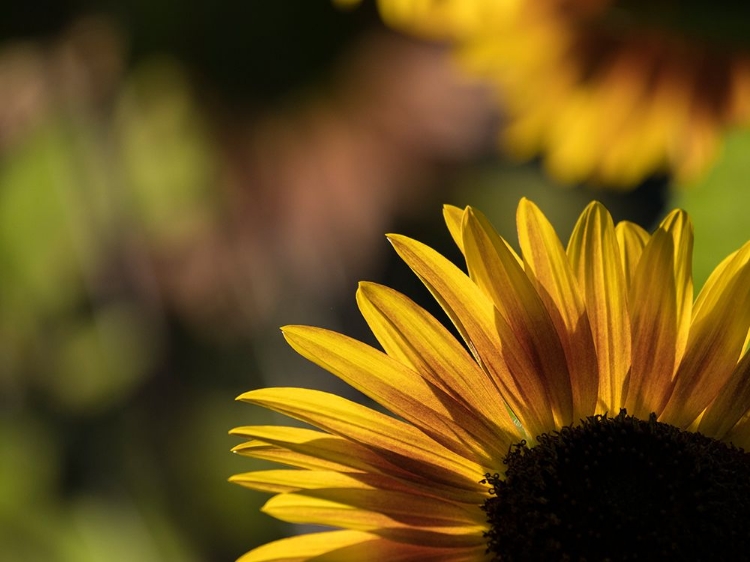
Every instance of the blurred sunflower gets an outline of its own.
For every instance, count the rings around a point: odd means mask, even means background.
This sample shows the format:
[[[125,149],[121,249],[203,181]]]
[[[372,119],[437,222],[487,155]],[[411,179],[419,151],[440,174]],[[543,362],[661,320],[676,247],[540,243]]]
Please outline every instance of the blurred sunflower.
[[[489,79],[495,85],[508,122],[502,133],[502,144],[509,153],[523,160],[543,153],[548,171],[562,182],[588,181],[613,187],[630,188],[652,174],[673,174],[678,181],[693,180],[708,168],[718,153],[724,128],[749,123],[750,111],[750,8],[747,4],[717,5],[694,0],[645,2],[619,0],[377,0],[384,20],[395,28],[432,39],[449,40],[456,44],[458,58],[471,72]]]
[[[260,546],[240,561],[358,561],[445,562],[497,560],[629,559],[638,553],[670,559],[747,559],[750,555],[750,455],[739,448],[750,446],[750,360],[746,338],[750,324],[750,241],[715,269],[694,303],[691,273],[692,226],[684,211],[672,211],[651,235],[632,223],[614,224],[606,209],[594,202],[580,216],[565,250],[545,216],[529,201],[521,200],[517,220],[521,253],[517,254],[477,210],[445,207],[446,224],[466,259],[468,275],[430,248],[405,236],[389,236],[394,248],[438,300],[464,340],[464,347],[438,321],[404,295],[381,285],[362,283],[357,294],[358,305],[385,353],[337,333],[314,327],[286,326],[283,334],[294,349],[373,399],[393,416],[321,391],[298,388],[267,388],[244,393],[238,398],[290,416],[316,427],[248,426],[231,432],[250,440],[233,449],[241,455],[278,462],[294,468],[250,472],[231,477],[238,484],[274,494],[263,511],[286,522],[331,526],[339,529],[302,535]]]

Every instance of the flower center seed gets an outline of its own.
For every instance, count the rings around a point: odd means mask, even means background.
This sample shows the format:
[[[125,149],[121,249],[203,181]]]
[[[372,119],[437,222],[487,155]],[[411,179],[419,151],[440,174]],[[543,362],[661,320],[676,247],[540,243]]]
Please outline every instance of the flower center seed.
[[[750,560],[750,455],[743,450],[696,433],[687,432],[658,421],[653,413],[647,422],[630,416],[623,409],[617,417],[591,416],[580,425],[540,436],[537,445],[529,448],[525,442],[512,446],[504,461],[505,474],[485,475],[491,495],[483,507],[491,524],[486,536],[493,561],[563,560]]]

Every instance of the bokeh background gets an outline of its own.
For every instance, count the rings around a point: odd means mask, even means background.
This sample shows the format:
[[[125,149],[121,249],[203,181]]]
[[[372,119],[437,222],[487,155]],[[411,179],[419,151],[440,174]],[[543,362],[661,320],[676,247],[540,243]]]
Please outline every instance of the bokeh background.
[[[566,237],[578,213],[593,197],[604,201],[616,219],[630,219],[650,228],[673,205],[688,209],[696,229],[694,269],[698,287],[721,258],[749,238],[750,133],[738,127],[727,132],[715,165],[688,183],[659,172],[628,190],[608,190],[606,185],[559,185],[537,161],[511,162],[496,145],[505,116],[488,84],[459,70],[447,44],[403,35],[384,26],[373,1],[345,11],[325,0],[243,1],[127,1],[38,0],[4,6],[0,28],[0,559],[18,561],[231,561],[254,546],[293,532],[259,512],[264,496],[226,483],[229,475],[259,468],[259,462],[231,454],[230,427],[277,422],[270,413],[232,401],[240,392],[268,385],[299,385],[348,393],[329,375],[307,364],[286,347],[277,327],[290,323],[323,325],[371,341],[353,303],[358,279],[386,282],[434,310],[425,291],[390,251],[383,234],[394,230],[426,241],[451,257],[459,258],[441,222],[441,204],[476,205],[492,218],[503,235],[514,241],[514,211],[521,195],[533,199]]]

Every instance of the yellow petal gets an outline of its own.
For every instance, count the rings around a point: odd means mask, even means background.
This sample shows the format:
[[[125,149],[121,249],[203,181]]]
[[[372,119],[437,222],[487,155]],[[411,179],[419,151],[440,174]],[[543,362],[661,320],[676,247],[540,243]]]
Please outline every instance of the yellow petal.
[[[471,277],[492,300],[498,312],[495,319],[495,327],[503,344],[503,356],[518,386],[526,397],[525,411],[534,413],[534,418],[540,421],[548,421],[550,412],[554,415],[545,430],[549,430],[572,423],[573,409],[571,385],[564,352],[551,318],[523,269],[508,249],[507,243],[493,230],[485,230],[470,207],[465,213],[463,227],[464,244],[468,269]]]
[[[620,248],[620,256],[625,278],[626,288],[629,291],[632,280],[634,276],[643,251],[650,238],[649,234],[637,224],[627,221],[622,221],[617,224],[615,230],[616,238]]]
[[[688,216],[683,210],[675,210],[668,214],[659,226],[672,234],[674,243],[675,256],[674,257],[676,297],[677,331],[675,360],[676,364],[682,359],[688,339],[692,315],[693,294],[692,271],[693,236],[693,226]]]
[[[598,362],[599,380],[599,393],[602,403],[598,405],[599,411],[617,413],[624,404],[622,395],[625,378],[630,368],[631,348],[630,319],[628,313],[626,280],[620,260],[620,252],[617,242],[613,222],[607,210],[600,203],[593,203],[588,206],[579,219],[570,238],[567,251],[585,299],[586,308],[593,332]]]
[[[490,558],[486,553],[486,545],[482,544],[474,546],[453,548],[442,548],[435,546],[436,542],[432,537],[427,538],[415,537],[415,541],[411,543],[401,540],[390,540],[383,538],[365,543],[361,543],[346,547],[310,560],[310,562],[413,562],[489,562]]]
[[[401,540],[390,540],[383,538],[346,547],[310,560],[312,562],[406,562],[489,562],[490,558],[485,554],[486,548],[484,544],[466,547],[448,548],[441,548],[433,537],[414,537],[412,542]]]
[[[599,385],[597,358],[590,324],[576,279],[567,256],[552,226],[536,205],[524,198],[519,204],[517,221],[520,245],[526,265],[526,271],[551,317],[563,347],[569,371],[573,400],[573,419],[580,419],[592,413],[596,407]]]
[[[286,538],[263,545],[249,552],[240,558],[237,562],[305,562],[323,554],[360,543],[366,543],[379,540],[371,534],[358,531],[343,530],[308,534]]]
[[[677,290],[675,285],[674,244],[672,234],[661,228],[654,233],[640,260],[630,289],[629,300],[631,314],[632,360],[628,389],[625,403],[629,414],[646,420],[651,412],[661,413],[671,388],[671,380],[674,372],[677,335]]]
[[[520,389],[511,375],[503,357],[503,347],[496,329],[497,313],[493,304],[471,280],[453,264],[437,252],[423,244],[403,236],[391,235],[389,239],[400,256],[422,281],[446,312],[466,342],[475,359],[499,389],[513,415],[519,419],[528,439],[555,426],[549,407],[528,401],[529,395]]]
[[[301,326],[288,326],[283,329],[284,337],[297,352],[332,373],[402,418],[410,422],[435,440],[463,457],[470,458],[485,466],[491,465],[492,459],[476,436],[481,434],[483,443],[489,443],[490,437],[487,430],[472,412],[464,409],[458,413],[461,405],[440,396],[441,391],[431,386],[412,369],[383,353],[355,339],[321,328]],[[462,424],[456,424],[455,419],[460,417]]]
[[[444,448],[411,425],[365,407],[330,393],[300,388],[267,388],[244,393],[237,399],[259,405],[308,423],[328,432],[345,437],[374,451],[387,460],[415,474],[430,474],[434,482],[453,486],[471,492],[484,491],[479,483],[485,470],[478,465]]]
[[[313,455],[296,452],[279,446],[267,444],[260,441],[251,441],[245,442],[232,448],[232,452],[240,455],[258,459],[271,461],[277,463],[312,470],[320,470],[346,471],[347,465],[339,465]]]
[[[405,296],[390,288],[372,283],[361,283],[357,296],[359,307],[375,336],[388,354],[414,369],[424,378],[450,397],[451,402],[463,406],[461,418],[473,423],[472,417],[476,417],[485,428],[476,427],[472,432],[483,438],[483,448],[496,458],[504,456],[510,444],[517,441],[522,437],[503,405],[503,400],[497,388],[450,332],[429,314]]]
[[[463,218],[463,210],[455,206],[449,205],[444,205],[443,212],[444,219],[452,238],[463,254],[463,240],[461,230],[461,226]]]
[[[338,471],[325,471],[278,469],[273,470],[255,471],[230,476],[229,481],[255,490],[273,493],[279,493],[296,492],[301,490],[327,488],[363,488],[374,489],[374,487],[355,477]]]
[[[750,242],[745,247],[719,266],[720,275],[710,277],[699,296],[684,359],[676,375],[674,391],[663,414],[665,420],[679,427],[687,427],[716,396],[729,379],[742,352],[750,320]]]
[[[705,306],[711,307],[715,305],[721,294],[721,287],[726,286],[727,280],[733,277],[743,268],[750,258],[750,241],[740,249],[732,253],[720,262],[718,266],[711,273],[705,283],[697,299],[693,308],[693,316],[696,317],[703,313],[702,308]]]
[[[486,548],[484,544],[478,546],[454,548],[441,548],[396,542],[361,531],[342,530],[300,535],[279,540],[259,547],[241,557],[237,562],[426,562],[480,562],[490,560],[484,553]]]

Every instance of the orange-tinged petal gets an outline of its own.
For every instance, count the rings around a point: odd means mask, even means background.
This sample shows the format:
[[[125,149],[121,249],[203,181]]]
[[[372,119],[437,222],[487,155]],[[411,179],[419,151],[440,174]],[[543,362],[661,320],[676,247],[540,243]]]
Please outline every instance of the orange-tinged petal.
[[[567,256],[552,226],[536,205],[524,198],[519,204],[517,221],[520,245],[526,265],[526,271],[552,319],[563,347],[569,370],[573,401],[573,419],[577,420],[591,414],[596,407],[599,385],[597,358],[590,324],[576,279]]]
[[[389,239],[400,256],[423,282],[446,312],[464,339],[478,363],[498,387],[513,415],[517,416],[528,439],[547,430],[554,421],[544,396],[532,396],[540,399],[542,403],[531,401],[528,389],[520,389],[510,372],[503,356],[503,346],[498,335],[496,325],[499,317],[493,304],[471,280],[453,264],[441,255],[425,245],[402,236],[390,235]]]
[[[278,494],[267,501],[261,511],[283,521],[300,524],[319,524],[364,531],[379,531],[391,527],[414,527],[456,535],[480,535],[487,525],[484,512],[475,506],[456,504],[437,498],[387,490],[345,489],[309,489],[303,492]]]
[[[478,482],[484,473],[482,467],[444,448],[411,425],[333,394],[314,390],[298,388],[267,388],[243,393],[238,399],[259,405],[305,422],[331,433],[345,437],[374,451],[387,460],[415,474],[430,474],[431,479],[437,483],[441,482],[469,492],[484,490]]]
[[[727,383],[721,390],[715,399],[707,409],[702,417],[697,430],[716,439],[722,439],[750,410],[750,354],[745,354],[735,367]]]
[[[297,352],[340,378],[394,413],[410,422],[438,442],[460,455],[487,466],[493,461],[477,438],[481,434],[484,443],[489,443],[490,437],[486,428],[470,410],[460,409],[460,405],[448,399],[442,391],[430,385],[412,369],[383,353],[357,340],[325,329],[305,326],[287,326],[282,330],[288,342]],[[461,424],[454,423],[457,418],[462,420]]]
[[[631,285],[629,300],[631,313],[632,361],[625,404],[629,414],[646,420],[651,412],[661,412],[671,389],[671,380],[674,372],[677,335],[677,300],[673,260],[675,251],[672,234],[663,229],[658,229],[644,250]],[[660,281],[654,284],[654,278]]]
[[[567,252],[585,300],[586,308],[593,332],[598,362],[600,402],[598,412],[618,412],[623,405],[622,391],[625,379],[630,368],[631,350],[630,318],[628,312],[626,280],[620,260],[620,253],[611,216],[600,203],[591,203],[579,218],[569,241]]]
[[[242,455],[254,457],[308,469],[370,471],[387,474],[400,473],[398,468],[369,449],[363,446],[338,436],[306,428],[279,426],[244,426],[233,429],[230,434],[254,440],[237,446],[231,450]]]
[[[720,264],[722,275],[707,282],[699,297],[684,358],[676,375],[675,388],[663,413],[663,418],[673,425],[686,428],[717,395],[729,379],[741,355],[750,320],[750,242],[728,262]]]
[[[273,469],[249,472],[232,476],[229,481],[255,490],[276,493],[300,492],[306,490],[335,489],[360,489],[390,491],[406,494],[432,497],[443,501],[448,500],[474,507],[483,499],[470,494],[456,497],[446,497],[441,487],[436,487],[430,482],[418,483],[401,479],[391,475],[362,472],[350,472],[335,470]]]
[[[494,230],[485,230],[470,207],[465,213],[463,228],[464,244],[468,269],[471,277],[492,300],[498,312],[495,321],[495,327],[503,343],[502,354],[518,386],[526,396],[526,409],[532,411],[540,421],[549,417],[545,410],[550,409],[555,419],[544,430],[549,430],[571,423],[573,414],[572,390],[564,352],[553,323],[543,303],[522,268],[510,252],[506,244]]]
[[[634,276],[643,251],[650,238],[650,236],[643,228],[636,224],[628,221],[620,221],[615,228],[615,235],[620,248],[620,257],[625,277],[626,288],[629,291],[632,280]]]
[[[366,477],[377,486],[395,489],[407,489],[462,502],[481,503],[487,491],[481,486],[473,494],[451,484],[436,482],[432,477],[429,466],[413,463],[407,467],[392,463],[376,452],[348,439],[309,429],[278,426],[247,426],[234,429],[231,434],[244,436],[255,440],[237,446],[232,450],[239,454],[315,471],[338,471],[353,475],[361,480]],[[381,478],[388,478],[387,486]]]
[[[502,397],[497,388],[450,332],[428,313],[405,296],[390,288],[372,283],[361,283],[357,296],[359,307],[374,334],[387,353],[412,368],[428,381],[450,397],[451,402],[463,406],[464,413],[459,419],[477,418],[487,430],[476,428],[476,435],[484,437],[483,447],[496,458],[501,458],[507,451],[508,445],[522,438],[503,404]]]

